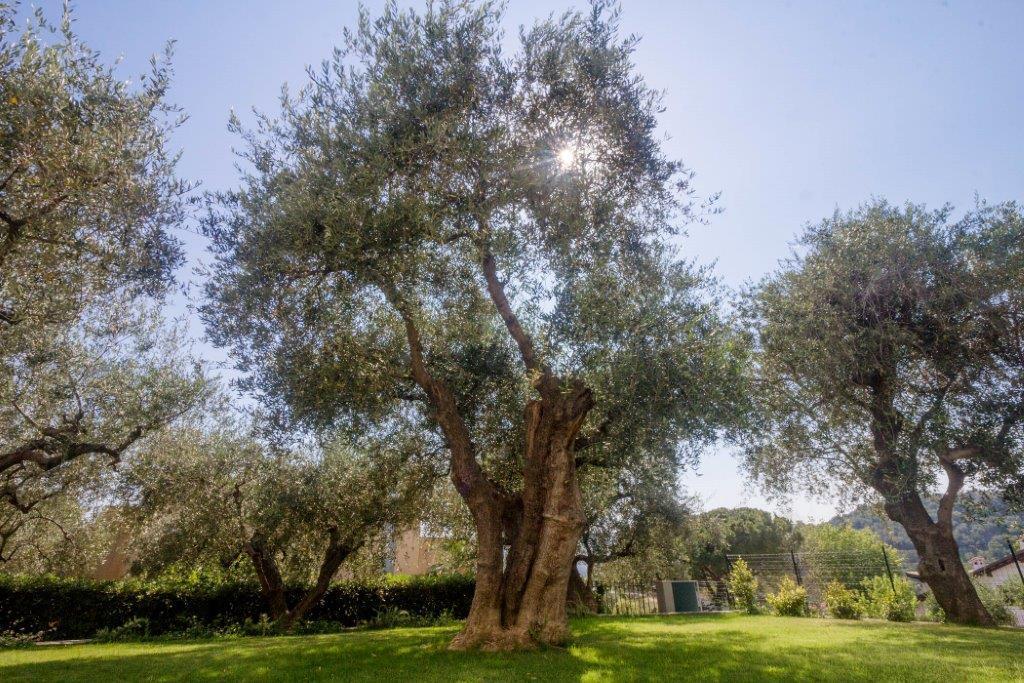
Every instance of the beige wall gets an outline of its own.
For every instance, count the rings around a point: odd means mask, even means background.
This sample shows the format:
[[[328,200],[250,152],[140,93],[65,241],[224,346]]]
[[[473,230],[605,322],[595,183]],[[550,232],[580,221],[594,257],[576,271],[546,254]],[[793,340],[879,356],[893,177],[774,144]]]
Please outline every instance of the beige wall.
[[[395,543],[395,553],[393,567],[393,573],[403,574],[418,575],[429,573],[438,562],[438,554],[432,546],[432,540],[421,535],[419,524],[412,528],[404,530],[396,534]]]

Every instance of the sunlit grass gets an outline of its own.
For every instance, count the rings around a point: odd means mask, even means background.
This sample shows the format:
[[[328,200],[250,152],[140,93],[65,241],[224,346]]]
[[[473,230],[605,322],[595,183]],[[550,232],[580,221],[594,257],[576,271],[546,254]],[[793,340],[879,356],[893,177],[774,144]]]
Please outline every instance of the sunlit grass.
[[[686,680],[985,681],[1024,680],[1024,632],[962,628],[933,624],[898,624],[786,618],[707,615],[687,617],[591,618],[574,622],[574,642],[567,648],[515,654],[450,653],[444,648],[458,627],[398,629],[300,637],[238,638],[201,641],[35,647],[0,652],[0,681],[153,681],[221,679],[240,680],[336,680],[393,683],[400,681],[476,681],[535,680],[554,681]]]

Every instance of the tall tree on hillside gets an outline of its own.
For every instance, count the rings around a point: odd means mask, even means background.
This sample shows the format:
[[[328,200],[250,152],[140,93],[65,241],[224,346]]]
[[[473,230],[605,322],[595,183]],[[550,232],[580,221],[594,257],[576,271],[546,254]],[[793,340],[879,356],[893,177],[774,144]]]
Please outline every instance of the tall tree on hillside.
[[[636,39],[618,36],[616,13],[598,2],[588,16],[574,11],[524,30],[519,54],[503,56],[499,12],[494,5],[439,2],[419,14],[388,6],[377,20],[363,14],[358,27],[297,97],[283,96],[280,119],[263,118],[259,130],[245,134],[251,168],[241,189],[223,196],[208,226],[218,259],[205,312],[213,339],[232,348],[241,369],[251,372],[252,386],[302,421],[374,430],[408,414],[450,454],[451,480],[473,516],[477,546],[476,590],[467,624],[452,646],[506,648],[565,640],[567,583],[584,523],[577,468],[692,438],[710,438],[727,419],[741,348],[717,317],[715,301],[703,297],[707,276],[678,259],[670,243],[693,210],[687,170],[663,155],[656,134],[657,94],[648,89],[630,61]]]
[[[151,72],[133,89],[74,35],[68,9],[59,27],[51,27],[40,12],[22,33],[15,31],[15,6],[0,3],[0,474],[4,497],[18,508],[31,504],[18,498],[19,483],[86,457],[116,458],[146,433],[196,404],[203,395],[200,375],[177,354],[155,354],[153,321],[142,302],[164,295],[181,260],[180,245],[167,231],[182,219],[187,186],[174,176],[175,156],[167,151],[167,135],[181,121],[179,112],[163,101],[170,77],[166,61],[154,60]]]
[[[751,472],[769,487],[785,490],[794,483],[820,492],[839,488],[872,490],[882,497],[887,516],[904,527],[918,552],[920,573],[951,620],[963,623],[993,624],[962,566],[952,526],[957,496],[968,479],[1020,496],[1024,407],[1024,338],[1022,331],[1022,216],[1016,204],[980,208],[954,223],[947,208],[930,212],[916,206],[895,207],[878,201],[846,215],[839,214],[807,229],[800,243],[801,252],[761,283],[749,300],[749,312],[758,336],[758,395],[762,429],[750,432],[746,459]],[[934,519],[927,511],[921,497],[942,482],[947,480]]]

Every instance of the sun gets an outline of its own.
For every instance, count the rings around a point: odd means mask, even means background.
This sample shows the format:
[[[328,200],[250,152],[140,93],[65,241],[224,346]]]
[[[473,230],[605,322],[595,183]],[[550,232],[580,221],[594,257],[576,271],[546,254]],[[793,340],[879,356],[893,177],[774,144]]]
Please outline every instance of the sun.
[[[571,168],[575,164],[577,156],[577,152],[575,148],[571,146],[565,146],[558,151],[556,157],[558,165],[564,170]]]

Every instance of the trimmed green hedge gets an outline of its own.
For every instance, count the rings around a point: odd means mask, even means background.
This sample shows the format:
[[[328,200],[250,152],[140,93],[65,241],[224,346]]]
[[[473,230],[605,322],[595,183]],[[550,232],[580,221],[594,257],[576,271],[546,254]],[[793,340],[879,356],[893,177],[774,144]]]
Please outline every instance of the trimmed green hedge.
[[[102,582],[31,576],[0,576],[0,633],[42,634],[48,639],[89,638],[101,629],[117,627],[132,619],[143,618],[148,620],[151,633],[155,635],[180,631],[197,624],[217,628],[258,620],[267,610],[257,585],[237,582],[183,583],[128,581]],[[353,626],[369,622],[383,612],[396,610],[406,612],[412,617],[436,618],[444,614],[463,619],[468,613],[474,586],[473,578],[460,576],[425,576],[421,577],[389,577],[367,582],[344,581],[335,583],[321,601],[307,616],[307,620],[335,622],[343,626]],[[290,588],[289,603],[294,604],[303,589],[297,586]]]

